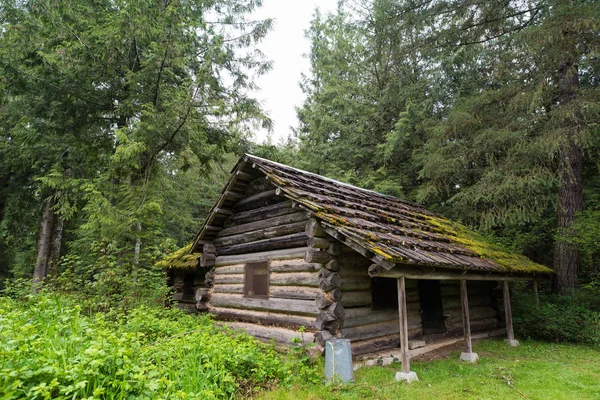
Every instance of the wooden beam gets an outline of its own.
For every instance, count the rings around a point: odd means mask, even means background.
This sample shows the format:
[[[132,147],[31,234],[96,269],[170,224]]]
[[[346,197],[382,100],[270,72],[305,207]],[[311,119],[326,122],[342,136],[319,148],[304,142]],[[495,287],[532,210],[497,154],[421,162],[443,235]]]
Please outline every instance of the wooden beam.
[[[467,283],[464,279],[460,281],[461,291],[461,300],[462,310],[463,326],[465,345],[465,353],[472,353],[472,343],[470,323],[469,308],[468,296],[467,289]]]
[[[464,271],[460,270],[454,270],[442,268],[437,269],[432,267],[419,268],[417,267],[407,267],[397,266],[393,269],[388,271],[384,270],[376,271],[375,267],[371,271],[370,276],[374,277],[395,278],[404,277],[408,279],[423,280],[461,280],[463,279],[479,281],[500,281],[523,280],[531,280],[532,276],[506,275],[501,275],[492,273]]]
[[[406,374],[410,373],[410,362],[408,350],[408,327],[406,303],[406,291],[405,278],[401,277],[397,279],[398,291],[399,316],[400,332],[400,360],[402,364],[402,372]]]
[[[518,346],[518,342],[514,338],[514,332],[513,328],[511,308],[510,301],[509,282],[505,280],[503,283],[503,294],[505,314],[507,335],[507,339],[508,343],[512,346]]]

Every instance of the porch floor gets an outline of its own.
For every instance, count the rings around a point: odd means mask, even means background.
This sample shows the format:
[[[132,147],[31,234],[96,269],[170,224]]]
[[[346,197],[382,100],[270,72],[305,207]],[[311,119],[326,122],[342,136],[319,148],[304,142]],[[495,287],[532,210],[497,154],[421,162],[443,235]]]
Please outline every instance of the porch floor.
[[[382,366],[391,364],[391,363],[400,359],[400,348],[395,348],[393,349],[388,349],[373,353],[369,353],[361,355],[359,360],[353,361],[353,369],[356,370],[359,368],[367,366]],[[409,350],[409,354],[411,359],[442,348],[444,347],[453,345],[464,341],[464,337],[457,337],[427,342],[425,346]],[[506,335],[506,329],[502,328],[502,329],[491,330],[472,334],[472,339],[475,340],[501,336]]]

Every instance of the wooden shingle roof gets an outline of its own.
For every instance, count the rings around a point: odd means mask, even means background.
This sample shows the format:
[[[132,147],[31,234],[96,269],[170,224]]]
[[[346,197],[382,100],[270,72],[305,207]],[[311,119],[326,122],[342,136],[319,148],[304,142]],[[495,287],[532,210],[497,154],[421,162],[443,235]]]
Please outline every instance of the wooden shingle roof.
[[[534,262],[521,255],[506,252],[488,243],[464,226],[437,215],[418,205],[321,176],[250,155],[245,155],[232,171],[233,175],[223,193],[228,193],[228,187],[235,184],[235,176],[249,166],[263,173],[276,186],[278,194],[286,197],[311,213],[329,233],[353,247],[362,249],[372,255],[374,260],[388,269],[397,264],[487,272],[531,275],[553,273],[550,269]],[[211,217],[224,202],[223,196],[212,211],[203,227],[195,239],[193,251],[199,242],[211,236],[209,232]]]

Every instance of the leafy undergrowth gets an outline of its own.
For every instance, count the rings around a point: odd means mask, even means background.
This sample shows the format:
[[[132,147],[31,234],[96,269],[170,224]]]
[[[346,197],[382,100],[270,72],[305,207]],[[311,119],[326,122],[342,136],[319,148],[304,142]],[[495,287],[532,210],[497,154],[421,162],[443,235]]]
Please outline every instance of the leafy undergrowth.
[[[303,399],[307,400],[336,399],[398,399],[402,398],[429,399],[594,399],[600,399],[600,351],[596,348],[576,345],[550,344],[539,342],[522,342],[519,348],[508,347],[502,340],[489,340],[476,343],[474,350],[480,355],[480,362],[474,365],[459,362],[459,353],[453,353],[446,359],[434,361],[411,363],[411,369],[417,373],[420,381],[409,384],[396,382],[394,377],[400,366],[396,364],[390,366],[362,368],[355,372],[355,383],[346,386],[300,385],[291,390],[282,388],[263,394],[259,399],[266,400]]]
[[[179,311],[156,308],[138,308],[127,314],[97,314],[87,317],[73,301],[57,295],[35,295],[21,301],[0,297],[0,391],[6,399],[28,398],[33,399],[72,399],[87,398],[120,399],[168,398],[195,399],[230,398],[254,394],[258,391],[276,385],[287,387],[297,380],[309,381],[317,379],[313,368],[302,364],[295,355],[285,356],[245,334],[240,334],[215,326],[210,318],[187,315]]]

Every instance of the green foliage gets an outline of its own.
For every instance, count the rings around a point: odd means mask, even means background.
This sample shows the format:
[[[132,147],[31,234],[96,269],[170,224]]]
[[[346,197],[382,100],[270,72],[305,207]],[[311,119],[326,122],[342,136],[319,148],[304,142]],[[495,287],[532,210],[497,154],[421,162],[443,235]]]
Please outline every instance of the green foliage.
[[[514,323],[516,336],[551,342],[583,343],[600,346],[600,295],[584,290],[579,290],[572,295],[540,295],[540,308],[537,309],[534,296],[530,293],[523,291],[516,292],[514,296]]]
[[[145,398],[218,399],[250,394],[276,383],[288,385],[296,381],[296,362],[291,356],[287,361],[271,347],[263,345],[248,335],[216,327],[208,317],[186,315],[179,311],[158,308],[138,307],[109,320],[104,313],[87,315],[77,303],[62,296],[46,294],[26,297],[23,301],[0,296],[0,390],[6,399],[30,398],[34,399],[101,398],[118,399]]]

